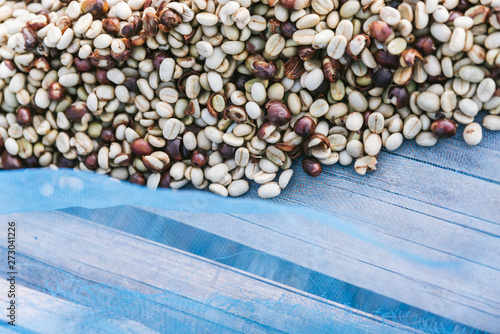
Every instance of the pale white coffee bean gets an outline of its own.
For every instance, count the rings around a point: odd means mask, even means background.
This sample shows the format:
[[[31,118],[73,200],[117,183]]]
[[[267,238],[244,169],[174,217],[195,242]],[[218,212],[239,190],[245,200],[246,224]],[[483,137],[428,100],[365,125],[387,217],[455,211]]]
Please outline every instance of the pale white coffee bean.
[[[339,160],[339,153],[337,152],[331,152],[329,156],[325,159],[323,159],[319,160],[321,164],[326,165],[332,165],[336,164]],[[348,153],[347,155],[349,155]]]
[[[420,1],[418,1],[415,6],[414,19],[415,27],[418,29],[423,29],[427,27],[429,20],[429,15],[427,14],[424,2]]]
[[[424,111],[431,112],[437,112],[440,108],[440,99],[438,95],[432,92],[425,91],[425,92],[420,93],[417,97],[416,102],[419,108],[423,109]]]
[[[262,170],[261,170],[256,173],[255,174],[253,180],[258,184],[264,184],[270,182],[275,179],[276,175],[276,173],[268,173]]]
[[[193,167],[190,174],[192,184],[195,186],[199,186],[203,184],[204,180],[204,174],[202,169],[201,168]]]
[[[217,24],[218,20],[219,20],[217,15],[211,13],[205,12],[203,12],[196,15],[196,21],[202,25],[205,26],[213,26]]]
[[[403,130],[403,136],[408,139],[412,139],[415,138],[422,128],[422,123],[420,119],[418,117],[414,116],[410,116],[405,120]]]
[[[258,196],[261,198],[265,199],[272,198],[278,196],[281,192],[281,188],[277,182],[270,182],[259,187],[258,192]]]
[[[248,149],[243,147],[241,147],[237,149],[235,153],[235,158],[234,158],[237,165],[238,166],[242,167],[246,167],[248,165],[250,158],[250,153]]]
[[[280,83],[275,83],[268,87],[267,92],[268,97],[270,100],[273,99],[283,100],[285,94],[285,90],[284,86]]]
[[[309,90],[309,91],[313,91],[317,89],[323,81],[324,79],[324,74],[322,69],[321,68],[317,68],[307,74],[305,81],[305,88]]]
[[[207,57],[205,61],[205,64],[208,68],[216,70],[223,62],[225,58],[226,54],[221,48],[222,47],[215,47],[211,56]]]
[[[324,100],[322,99],[318,99],[310,106],[309,111],[312,116],[318,118],[323,116],[329,111],[329,107],[328,103]]]
[[[329,123],[325,121],[321,121],[316,124],[316,126],[315,133],[319,133],[325,135],[323,136],[328,136],[329,127]]]
[[[345,126],[348,130],[352,131],[356,131],[360,130],[363,124],[363,116],[361,113],[357,112],[352,112],[354,113],[349,114],[347,118]]]
[[[459,103],[459,109],[466,115],[472,117],[476,116],[479,111],[479,107],[478,106],[473,100],[469,99],[461,99]]]
[[[471,17],[467,16],[460,16],[456,18],[455,18],[453,22],[453,23],[455,27],[460,27],[467,30],[468,29],[472,28],[473,24],[474,26],[474,21]]]
[[[59,78],[59,82],[62,86],[67,87],[71,87],[75,86],[79,83],[80,79],[80,78],[79,74],[75,73],[69,73],[71,74],[66,74],[62,76]]]
[[[442,110],[446,112],[450,112],[454,110],[457,104],[457,98],[455,92],[451,90],[445,92],[441,95],[440,100]]]
[[[262,105],[266,101],[267,93],[266,95],[266,90],[263,84],[259,82],[255,82],[251,87],[251,95],[253,99],[257,104]]]
[[[125,82],[126,78],[125,74],[119,69],[117,68],[113,68],[109,70],[108,70],[106,74],[108,79],[109,80],[114,83],[118,85],[123,84],[121,83]]]
[[[357,1],[353,0],[348,0],[350,1],[345,2],[340,9],[339,13],[342,18],[348,18],[355,15],[360,9],[361,8],[361,4]]]
[[[418,145],[423,146],[430,147],[428,146],[433,146],[437,143],[438,139],[439,138],[435,137],[433,133],[429,131],[422,131],[416,136],[415,140]]]
[[[257,119],[261,117],[262,115],[262,111],[258,104],[257,103],[253,101],[250,101],[245,104],[245,109],[249,117],[253,119]]]
[[[345,36],[341,35],[336,35],[336,36],[332,38],[327,47],[327,53],[331,58],[335,59],[339,59],[344,55],[347,45],[347,40]]]
[[[71,147],[70,146],[70,139],[68,135],[64,132],[60,132],[57,136],[56,141],[56,146],[59,151],[60,152],[64,154],[65,153],[69,151]]]
[[[253,180],[254,176],[260,169],[258,162],[255,162],[251,161],[245,168],[245,177],[249,179],[249,180]]]
[[[345,149],[353,158],[357,158],[364,154],[364,146],[362,142],[358,140],[350,140],[347,144],[345,148]]]
[[[398,132],[399,133],[394,133],[389,136],[385,142],[385,148],[390,151],[393,151],[397,149],[402,145],[404,138],[402,134]]]
[[[448,21],[450,15],[448,9],[445,7],[441,5],[438,5],[435,10],[432,14],[433,17],[435,22],[444,23]],[[432,13],[427,13],[430,14]]]
[[[276,173],[279,169],[279,167],[268,159],[266,158],[261,158],[258,163],[260,168],[261,169],[266,172],[269,173]]]
[[[24,74],[20,73],[16,73],[11,79],[10,83],[9,84],[9,88],[10,92],[15,93],[17,93],[23,89],[25,84],[26,79]]]
[[[492,50],[494,49],[498,49],[500,46],[500,31],[496,31],[488,35],[484,41],[484,46],[488,49]]]
[[[311,45],[313,41],[314,37],[317,33],[315,30],[311,29],[301,29],[303,30],[298,30],[294,33],[292,37],[293,41],[299,45]]]
[[[481,142],[482,138],[482,128],[480,124],[475,122],[468,124],[464,129],[463,135],[464,139],[465,142],[469,145],[473,146],[477,145]]]
[[[265,45],[265,52],[271,56],[273,57],[277,56],[281,53],[285,46],[285,39],[279,34],[273,34],[267,41]]]
[[[489,130],[494,131],[499,131],[500,129],[500,116],[498,115],[488,115],[483,118],[483,127]]]
[[[347,142],[347,138],[344,136],[340,134],[333,134],[329,136],[328,139],[330,142],[330,149],[333,151],[341,151],[345,149]]]
[[[115,13],[117,17],[124,21],[129,19],[132,15],[132,11],[130,7],[127,3],[120,1],[115,6]]]
[[[212,45],[209,43],[205,41],[200,41],[196,43],[196,47],[199,54],[204,57],[206,58],[210,57],[213,53],[214,50]]]
[[[95,89],[95,93],[98,99],[102,101],[109,101],[115,98],[114,87],[110,85],[100,85]]]
[[[209,85],[212,91],[217,92],[221,91],[223,87],[223,81],[221,75],[218,73],[213,71],[209,71],[207,75]]]
[[[217,128],[213,126],[208,126],[210,127],[206,127],[204,131],[205,135],[210,141],[214,143],[219,144],[223,142],[223,132],[221,131]]]
[[[34,99],[35,105],[41,109],[45,109],[49,106],[51,101],[50,100],[47,90],[41,88],[36,91]]]
[[[57,45],[57,44],[62,36],[62,32],[60,28],[56,26],[52,26],[47,32],[47,34],[44,40],[44,42],[47,42],[52,45]]]
[[[227,188],[229,196],[233,197],[237,197],[242,195],[248,192],[250,187],[248,181],[244,180],[236,180],[232,182],[231,183]]]
[[[389,6],[384,6],[386,7],[383,7],[379,14],[381,19],[385,22],[390,25],[397,25],[401,19],[401,15],[399,11],[396,9]]]
[[[485,77],[485,73],[484,72],[480,67],[471,65],[466,65],[468,66],[462,66],[459,71],[459,75],[462,80],[465,80],[470,82],[477,83],[481,82]]]
[[[455,110],[457,111],[453,112],[453,117],[458,123],[465,124],[469,124],[473,122],[474,121],[474,117],[471,117],[464,114],[459,110]]]
[[[228,165],[224,163],[219,163],[208,170],[205,175],[208,180],[215,183],[219,182],[228,172],[229,170]]]
[[[221,46],[221,50],[226,54],[233,55],[237,55],[244,51],[246,46],[244,42],[238,41],[226,41],[228,42],[224,42]]]
[[[223,185],[215,183],[213,183],[209,185],[209,190],[214,193],[218,195],[223,197],[227,197],[228,195],[228,190]]]
[[[177,181],[171,181],[170,184],[170,188],[173,189],[179,189],[185,186],[189,181],[189,180],[184,178],[184,179]]]
[[[454,29],[450,40],[449,45],[450,50],[457,53],[463,51],[465,46],[466,36],[466,30],[460,27],[458,27]]]
[[[265,30],[267,27],[267,23],[266,19],[262,16],[258,15],[252,15],[249,23],[248,26],[252,31],[256,31],[260,32]],[[230,15],[232,14],[227,14]]]
[[[18,154],[19,150],[19,146],[17,141],[14,138],[10,138],[10,137],[6,139],[4,143],[6,151],[10,154],[10,155],[15,156]]]
[[[431,14],[434,13],[437,8],[438,4],[439,4],[439,0],[425,0],[425,9],[427,14]]]
[[[222,136],[222,140],[227,144],[234,147],[239,147],[243,145],[244,143],[244,138],[235,136],[233,133],[226,133]]]
[[[327,29],[320,32],[314,36],[312,43],[313,48],[318,49],[326,49],[329,44],[331,40],[335,37],[335,33],[331,30]]]
[[[492,98],[495,91],[496,90],[496,86],[495,81],[491,78],[487,78],[483,80],[482,80],[477,87],[476,92],[477,98],[482,102],[486,102],[490,100]]]
[[[113,37],[107,34],[101,34],[96,37],[93,42],[95,48],[104,49],[110,46],[112,41],[113,41]]]
[[[185,127],[183,123],[179,120],[178,119],[170,118],[165,122],[163,130],[163,135],[165,139],[169,140],[173,140],[182,132]]]
[[[183,137],[183,143],[186,149],[190,151],[191,151],[195,150],[197,146],[197,142],[196,137],[193,132],[186,132]]]
[[[369,128],[371,132],[379,134],[383,131],[384,127],[384,122],[385,120],[383,115],[379,112],[375,112],[370,115],[368,121],[368,128]]]
[[[159,72],[160,78],[163,82],[168,82],[172,80],[175,68],[175,60],[172,58],[165,58],[162,62],[160,66]]]
[[[93,21],[93,17],[91,13],[87,13],[79,18],[77,22],[73,25],[73,30],[75,33],[80,35],[85,33],[90,27]]]
[[[283,171],[280,176],[278,183],[281,188],[281,189],[285,189],[289,183],[293,175],[293,170],[291,169],[290,169]]]
[[[158,186],[161,179],[161,174],[159,173],[152,173],[148,178],[146,184],[147,188],[153,190],[157,189]]]
[[[170,168],[169,173],[171,177],[175,180],[182,180],[184,177],[185,172],[187,168],[187,165],[182,162],[175,162]]]
[[[169,103],[165,102],[159,102],[155,104],[156,111],[160,117],[166,118],[170,118],[173,116],[174,112],[173,108]]]
[[[244,137],[250,134],[254,129],[255,128],[248,124],[237,124],[233,129],[232,133],[236,136],[240,137]]]
[[[168,87],[161,89],[158,96],[160,99],[161,100],[168,103],[175,103],[178,101],[179,97],[178,91],[176,89]],[[160,116],[165,117],[165,116],[160,115]]]
[[[368,106],[368,102],[364,96],[365,95],[362,94],[358,91],[353,91],[348,95],[348,99],[349,103],[354,110],[358,112],[363,112],[367,110]],[[354,130],[352,131],[356,131],[358,130]]]
[[[98,164],[100,168],[107,170],[109,167],[109,148],[107,147],[102,147],[98,152]]]
[[[341,165],[346,166],[351,164],[353,160],[353,158],[346,150],[339,152],[339,159],[338,161]]]
[[[364,142],[364,149],[367,155],[374,156],[376,155],[380,152],[382,145],[382,140],[380,136],[378,134],[372,133],[367,138]]]
[[[320,22],[320,18],[319,15],[315,14],[308,14],[301,17],[301,18],[296,21],[296,25],[297,29],[302,29],[313,28]]]

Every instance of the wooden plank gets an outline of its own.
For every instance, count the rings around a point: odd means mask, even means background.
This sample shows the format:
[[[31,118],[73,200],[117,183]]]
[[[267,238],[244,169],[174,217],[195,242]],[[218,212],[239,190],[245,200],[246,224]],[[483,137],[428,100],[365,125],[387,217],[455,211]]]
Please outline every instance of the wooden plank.
[[[137,322],[155,331],[161,332],[190,333],[194,332],[235,334],[240,332],[204,319],[192,314],[191,310],[204,308],[208,314],[214,314],[214,309],[195,301],[176,294],[147,285],[143,285],[140,293],[115,286],[110,280],[104,284],[94,277],[94,281],[74,275],[63,269],[51,266],[18,253],[16,259],[22,266],[22,272],[17,273],[21,279],[19,284],[35,290],[39,290],[79,305],[86,306],[95,311],[95,315],[88,313],[85,319],[89,323],[106,323],[108,318],[115,319],[119,317]],[[75,321],[68,317],[57,324],[62,328],[66,326],[65,322]],[[120,280],[121,286],[126,286],[130,280],[126,278]],[[0,247],[0,256],[7,256],[7,250]],[[100,328],[102,333],[110,332]],[[163,303],[156,302],[159,298]],[[138,285],[133,280],[131,284]],[[225,316],[230,321],[231,317]]]
[[[208,214],[202,215],[149,208],[144,210],[160,214],[252,247],[327,275],[403,302],[449,319],[483,330],[494,331],[500,328],[500,290],[498,285],[500,281],[498,239],[477,233],[470,243],[469,247],[487,240],[486,245],[494,248],[482,256],[497,265],[493,268],[427,246],[385,233],[354,221],[347,221],[353,234],[317,221],[289,215],[284,211],[279,214],[253,215],[240,215]]]
[[[361,178],[350,168],[339,168],[332,172],[328,171],[317,178],[312,185],[326,188],[333,183],[345,180],[352,186],[357,185],[353,188],[346,188],[357,191],[361,188],[374,191],[381,190],[386,192],[400,195],[399,199],[402,206],[411,207],[405,203],[406,198],[424,203],[431,207],[443,208],[477,218],[494,225],[500,224],[500,186],[497,184],[419,162],[406,160],[396,156],[385,156],[378,169],[373,173]]]
[[[324,198],[322,202],[312,200],[307,203],[311,208],[349,218],[361,222],[385,233],[390,234],[462,257],[472,259],[493,267],[498,268],[500,264],[495,259],[486,255],[490,252],[499,253],[500,224],[492,223],[438,206],[430,205],[414,199],[404,198],[397,194],[357,183],[350,179],[339,178],[325,181],[332,190],[333,198]],[[290,197],[289,203],[297,205],[306,204]]]
[[[376,216],[381,214],[386,216],[386,220],[370,219],[376,224],[383,224],[389,221],[403,220],[405,216],[400,216],[396,213],[383,211],[383,203],[391,203],[393,208],[398,207],[456,223],[463,226],[500,236],[500,185],[414,161],[400,162],[405,158],[393,157],[393,161],[387,161],[376,171],[369,175],[361,177],[354,172],[351,167],[342,167],[328,168],[318,177],[302,181],[308,177],[302,170],[296,169],[294,177],[281,197],[274,200],[275,203],[317,208],[323,211],[345,215],[357,219],[360,209]],[[254,190],[246,198],[252,198]]]
[[[96,317],[103,322],[95,323],[88,321],[96,314],[96,310],[45,294],[41,292],[25,287],[18,282],[16,286],[16,293],[20,297],[16,298],[17,309],[15,327],[10,328],[6,326],[2,329],[2,333],[8,333],[12,328],[16,328],[14,332],[18,333],[19,328],[37,333],[45,333],[49,334],[65,332],[68,333],[75,333],[84,331],[89,332],[102,332],[103,329],[115,330],[125,334],[130,334],[159,333],[139,323],[131,320],[119,317],[114,318]],[[6,293],[0,293],[0,304],[4,306],[11,302]],[[7,291],[10,283],[3,279],[0,282],[0,291]]]
[[[398,333],[402,331],[418,332],[379,318],[267,280],[144,239],[136,237],[61,213],[24,213],[1,216],[2,220],[15,220],[20,228],[19,251],[30,256],[39,261],[87,279],[105,282],[114,282],[132,291],[143,292],[164,287],[186,297],[208,303],[213,308],[223,309],[226,313],[222,318],[219,311],[213,314],[201,312],[199,317],[208,317],[212,321],[245,332],[257,333],[262,332],[268,333],[272,330],[298,332],[313,328],[319,333],[329,333],[336,326],[364,332],[371,330],[386,333]],[[219,296],[224,301],[233,300],[233,304],[240,307],[229,307],[224,303],[220,305],[210,301],[215,296]],[[4,236],[0,236],[0,243],[5,243]],[[189,310],[194,314],[198,310]]]
[[[423,147],[419,146],[413,141],[406,141],[398,150],[390,152],[384,150],[379,156],[380,160],[384,162],[386,155],[394,155],[426,163],[441,168],[449,169],[453,171],[491,180],[493,181],[500,182],[500,174],[496,168],[500,163],[500,147],[499,143],[500,135],[497,135],[496,148],[492,148],[477,146],[469,146],[464,141],[453,138],[441,141],[435,147]]]

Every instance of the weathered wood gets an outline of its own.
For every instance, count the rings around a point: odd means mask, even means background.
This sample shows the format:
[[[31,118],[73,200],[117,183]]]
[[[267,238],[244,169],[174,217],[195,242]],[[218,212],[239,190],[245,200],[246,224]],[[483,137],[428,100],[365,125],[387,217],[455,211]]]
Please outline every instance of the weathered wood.
[[[422,147],[413,142],[406,141],[398,150],[390,152],[385,150],[380,155],[381,160],[384,160],[386,155],[394,155],[427,163],[439,168],[446,168],[454,171],[488,179],[498,182],[500,182],[500,174],[494,166],[500,165],[500,146],[497,138],[495,149],[480,146],[468,146],[463,140],[459,140],[455,138],[451,138],[444,141],[440,141],[435,147]],[[500,138],[500,134],[496,136]]]
[[[280,215],[204,214],[152,210],[166,216],[297,264],[473,327],[494,332],[500,332],[500,186],[498,133],[485,132],[485,138],[478,147],[472,148],[455,139],[440,142],[441,149],[418,148],[413,144],[406,144],[397,152],[380,154],[378,170],[361,178],[351,167],[333,166],[324,168],[324,174],[312,180],[296,164],[295,175],[285,193],[271,201],[293,206],[316,209],[327,214],[327,218],[320,222],[314,220],[312,216],[287,215],[286,209]],[[135,263],[148,260],[144,266],[171,263],[161,258],[167,248],[151,243],[160,249],[144,247],[140,238],[124,238],[122,234],[109,230],[102,246],[95,246],[82,231],[88,231],[92,224],[81,222],[82,228],[78,224],[58,226],[69,230],[66,234],[53,227],[44,239],[46,244],[54,236],[60,241],[72,243],[64,247],[74,258],[68,259],[55,248],[43,248],[41,254],[53,250],[58,257],[55,261],[68,269],[84,263],[82,271],[74,274],[101,274],[117,260],[124,270],[103,274],[127,280],[124,285],[151,292],[155,291],[151,281],[142,285],[135,280],[142,274],[135,271]],[[186,210],[208,211],[211,198],[205,198],[206,204],[192,208],[205,194],[198,192],[193,194],[193,201],[185,201]],[[129,255],[130,250],[115,246],[115,238],[151,251],[140,250],[140,256]],[[99,258],[111,256],[95,268],[91,267],[92,260],[81,254],[82,250]],[[161,267],[145,271],[155,277],[170,277],[174,273],[162,271]],[[28,253],[37,255],[42,262],[51,260],[37,253],[35,241],[29,240],[32,247]],[[58,206],[75,205],[72,196],[57,202]],[[98,196],[90,196],[91,201],[84,201],[90,206],[99,206]],[[111,203],[120,204],[130,193],[124,192]],[[255,185],[246,198],[257,198]],[[0,194],[1,203],[7,202],[12,196]],[[121,258],[124,253],[131,257],[128,262]],[[181,204],[176,201],[176,210],[184,210]],[[243,321],[239,328],[251,328]],[[340,223],[335,217],[342,217],[346,223]],[[200,280],[206,285],[211,277]],[[101,231],[102,226],[95,225],[95,231]],[[197,294],[206,290],[193,288]],[[30,217],[28,226],[35,225]],[[244,299],[241,295],[234,298],[240,301]],[[24,209],[23,203],[15,208]],[[166,201],[164,207],[168,208],[170,203]]]
[[[500,282],[498,239],[487,235],[468,230],[466,235],[453,235],[457,239],[463,237],[470,245],[479,244],[491,248],[487,255],[478,253],[471,249],[472,258],[465,259],[448,252],[437,249],[412,241],[411,230],[407,230],[407,237],[392,235],[353,220],[347,220],[351,233],[342,232],[338,225],[330,226],[325,222],[319,222],[309,219],[305,220],[283,213],[279,215],[270,214],[264,215],[195,215],[191,213],[145,208],[145,210],[157,213],[249,246],[327,275],[392,298],[441,316],[482,330],[497,331],[500,323],[500,290],[497,283]],[[451,242],[443,246],[450,251],[459,252],[460,242],[455,248]],[[442,225],[436,227],[444,229],[445,236],[455,227]],[[429,233],[437,233],[431,224],[420,228],[430,229]],[[491,267],[477,262],[474,258],[495,265]],[[424,244],[425,233],[417,238]]]
[[[377,332],[398,333],[402,330],[417,331],[300,291],[181,251],[62,213],[33,213],[2,215],[1,220],[16,220],[19,230],[19,251],[41,262],[86,279],[105,283],[110,282],[136,292],[147,293],[147,297],[160,303],[169,303],[156,293],[163,287],[192,300],[206,302],[209,306],[181,310],[239,332],[266,333],[275,331],[298,332],[313,328],[319,333],[330,333],[335,326],[352,330],[367,331],[375,328]],[[0,235],[0,243],[4,245],[5,237]]]
[[[137,322],[122,317],[112,318],[99,318],[104,322],[98,323],[92,323],[88,321],[90,315],[95,314],[96,310],[45,294],[41,292],[25,287],[18,282],[16,286],[17,300],[17,312],[16,316],[15,327],[10,327],[7,325],[1,329],[1,333],[18,333],[18,329],[32,331],[35,333],[49,334],[58,333],[76,333],[84,331],[90,333],[100,331],[104,328],[113,328],[120,331],[120,333],[131,334],[158,333]],[[0,305],[7,305],[10,301],[7,297],[7,293],[0,293]],[[7,291],[9,288],[9,282],[1,278],[0,283],[0,291]],[[14,332],[12,328],[16,329]]]

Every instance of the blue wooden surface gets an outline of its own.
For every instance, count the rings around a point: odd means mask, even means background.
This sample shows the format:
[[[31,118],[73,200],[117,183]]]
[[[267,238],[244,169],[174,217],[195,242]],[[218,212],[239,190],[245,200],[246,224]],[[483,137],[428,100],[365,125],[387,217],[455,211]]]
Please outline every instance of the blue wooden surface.
[[[105,334],[110,327],[120,332],[138,333],[142,332],[263,333],[304,332],[330,333],[333,327],[347,333],[364,333],[370,331],[380,333],[421,332],[275,282],[179,250],[153,241],[59,212],[34,212],[0,216],[0,220],[15,220],[21,233],[18,238],[20,262],[19,269],[19,328],[39,333],[70,332],[87,332],[100,329]],[[119,298],[121,289],[127,289],[130,293]],[[9,300],[2,295],[0,301],[5,304]],[[7,284],[2,281],[0,289]],[[227,307],[229,302],[236,307]],[[138,314],[142,306],[146,309]],[[7,252],[2,248],[2,256]],[[51,290],[54,296],[48,295]],[[77,327],[84,324],[88,327]]]
[[[434,148],[420,148],[409,142],[396,152],[384,152],[378,158],[378,170],[361,178],[351,167],[331,166],[318,178],[310,179],[294,164],[295,175],[286,191],[268,203],[284,204],[285,208],[271,208],[241,201],[229,202],[218,201],[202,192],[158,192],[153,195],[134,187],[106,184],[104,188],[94,179],[87,185],[76,176],[33,180],[29,171],[11,180],[2,173],[0,179],[12,192],[0,192],[1,212],[64,208],[78,204],[93,208],[124,204],[155,204],[155,208],[136,207],[124,212],[114,227],[107,227],[116,211],[106,210],[86,215],[90,222],[73,215],[86,216],[82,211],[72,210],[73,217],[62,212],[13,214],[32,233],[23,236],[25,262],[30,264],[30,270],[26,269],[23,283],[28,289],[41,290],[40,277],[55,285],[61,278],[53,272],[32,269],[47,265],[96,284],[95,278],[130,278],[119,280],[123,286],[151,294],[156,291],[158,279],[173,275],[164,269],[187,257],[212,265],[212,262],[180,250],[189,248],[193,244],[208,248],[205,254],[218,254],[220,247],[229,247],[226,251],[235,255],[241,247],[250,247],[259,252],[313,272],[317,281],[325,277],[336,280],[336,286],[354,286],[365,292],[353,296],[353,302],[374,307],[362,299],[372,293],[401,303],[395,306],[434,314],[447,326],[454,323],[454,332],[475,332],[474,328],[495,333],[500,332],[500,171],[500,135],[487,132],[479,147],[467,147],[459,137],[441,142]],[[272,267],[244,269],[234,260],[230,265],[217,262],[218,269],[201,280],[204,289],[192,290],[202,294],[222,267],[236,274],[227,280],[251,278],[246,284],[247,291],[253,291],[255,282],[265,282],[262,295],[277,298],[285,293],[295,297],[303,292],[314,305],[331,305],[339,316],[335,321],[346,324],[354,332],[363,332],[373,323],[380,324],[380,318],[364,311],[352,322],[348,322],[355,310],[350,308],[347,315],[338,312],[342,293],[323,294],[313,289],[312,284],[292,270],[287,277]],[[161,226],[150,226],[157,218],[135,222],[126,217],[148,217],[152,214],[192,228],[166,235],[162,246],[152,237],[161,235]],[[326,214],[324,221],[298,214],[296,208],[311,208]],[[231,244],[211,242],[200,237],[199,231],[230,240]],[[184,311],[175,313],[179,324],[202,316],[182,313],[190,307],[182,305]],[[307,325],[307,318],[321,323],[323,312],[306,313],[298,320]],[[261,323],[269,324],[283,315],[271,315],[252,323],[258,333]],[[289,332],[290,319],[285,317],[275,329]],[[227,331],[247,329],[244,318]],[[403,330],[391,323],[388,328],[380,327],[382,332]],[[274,213],[266,215],[251,211],[255,206]],[[101,196],[81,197],[83,192],[98,192]],[[142,236],[132,233],[134,227],[148,232]],[[168,265],[162,255],[175,252]],[[168,246],[168,238],[181,242],[174,247]],[[256,190],[254,186],[246,199],[256,198]],[[44,235],[44,242],[35,242],[34,236]],[[219,313],[207,312],[214,319],[221,319]],[[151,281],[138,283],[146,275]],[[199,326],[213,326],[213,320]],[[413,323],[404,330],[415,330]],[[159,330],[149,323],[151,330]],[[73,301],[84,306],[82,301]]]

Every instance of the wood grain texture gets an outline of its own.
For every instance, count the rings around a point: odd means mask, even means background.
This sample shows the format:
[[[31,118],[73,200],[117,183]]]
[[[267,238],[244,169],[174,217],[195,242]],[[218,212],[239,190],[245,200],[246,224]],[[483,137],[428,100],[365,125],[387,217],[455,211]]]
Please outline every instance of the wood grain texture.
[[[88,324],[86,330],[96,332],[103,332],[102,329],[111,328],[115,328],[125,334],[137,334],[148,333],[153,334],[158,333],[137,322],[127,319],[119,317],[115,319],[103,319],[103,323],[87,323],[88,316],[95,312],[90,308],[67,301],[26,287],[18,283],[16,289],[18,296],[17,314],[16,327],[10,327],[6,326],[0,330],[3,333],[19,333],[18,330],[31,331],[35,333],[51,334],[64,332],[69,333],[78,333],[82,331],[83,327],[74,324]],[[0,279],[0,291],[7,291],[9,282]],[[5,293],[0,294],[0,304],[5,305],[10,302]]]
[[[272,210],[275,215],[249,214],[204,214],[212,204],[209,197],[200,192],[189,193],[190,198],[181,204],[175,193],[161,193],[157,197],[166,199],[160,206],[167,210],[148,210],[228,239],[296,264],[472,327],[500,334],[500,156],[499,133],[485,132],[484,141],[476,147],[469,147],[456,138],[441,142],[435,148],[423,148],[407,142],[397,152],[384,152],[379,155],[377,170],[362,177],[356,174],[351,167],[336,166],[325,167],[322,175],[314,179],[305,175],[297,162],[294,166],[295,175],[286,191],[270,202],[286,205]],[[14,216],[26,222],[30,238],[43,235],[43,243],[26,239],[27,248],[22,251],[39,263],[61,268],[89,282],[101,278],[119,281],[124,287],[152,295],[159,291],[156,284],[160,279],[166,287],[179,289],[185,298],[207,300],[207,293],[222,293],[237,301],[252,304],[241,291],[261,291],[260,297],[269,295],[275,300],[284,295],[296,297],[300,291],[216,263],[134,236],[58,213],[43,214],[32,213]],[[244,311],[232,310],[230,331],[251,330],[255,332],[286,331],[294,318],[273,313],[254,319],[247,318]],[[180,302],[174,317],[185,322],[194,317],[209,317],[211,322],[202,324],[211,328],[210,323],[220,324],[229,316],[218,309],[198,307],[198,315]],[[341,313],[340,306],[307,294],[305,298],[321,310],[328,305],[326,314],[335,314],[334,320],[359,329],[349,322],[352,311]],[[325,213],[327,218],[319,222],[307,216],[287,215],[287,207],[308,208]],[[316,321],[320,323],[325,312],[301,313],[296,322]],[[381,320],[360,313],[361,319],[355,319],[363,327]],[[74,205],[73,192],[56,203],[59,207]],[[194,276],[179,276],[180,265],[190,269]],[[89,206],[98,206],[99,196],[90,196]],[[246,199],[256,199],[257,187],[253,186]],[[167,306],[165,302],[156,301],[158,313]],[[102,193],[111,198],[114,191],[106,186]],[[26,277],[26,281],[36,286],[35,272],[34,276]],[[392,325],[383,332],[401,331]],[[230,282],[237,282],[239,290],[232,290]],[[219,212],[228,212],[219,202]],[[133,189],[120,195],[131,196]],[[179,279],[187,284],[176,285]],[[180,210],[200,212],[189,214]],[[36,192],[30,199],[37,201]],[[281,322],[274,326],[277,317]]]
[[[340,232],[338,228],[322,222],[298,219],[285,213],[274,215],[212,215],[198,216],[188,213],[146,208],[151,211],[233,240],[330,276],[403,302],[446,318],[480,329],[495,332],[500,328],[500,290],[496,282],[500,282],[500,255],[498,238],[469,229],[458,230],[455,224],[444,224],[439,220],[421,219],[427,223],[418,229],[428,229],[412,236],[409,229],[393,229],[391,234],[358,221],[348,220],[353,234]],[[426,236],[439,233],[455,237],[449,241],[427,240]]]
[[[205,320],[233,332],[271,333],[276,332],[299,332],[307,326],[318,329],[317,333],[330,333],[332,327],[345,328],[345,332],[357,333],[372,330],[382,333],[398,333],[403,330],[416,331],[311,295],[240,271],[145,239],[140,238],[59,212],[39,213],[38,212],[0,216],[0,220],[15,220],[20,231],[18,241],[20,253],[42,264],[87,281],[108,283],[113,288],[120,287],[143,294],[145,298],[165,307],[173,307],[182,313]],[[51,283],[49,271],[44,271],[34,268],[20,268],[18,273],[30,273],[20,279],[30,284],[43,288],[46,282]],[[189,303],[171,303],[173,298],[165,298],[163,287],[167,288],[179,298],[197,302],[196,307]],[[53,301],[42,294],[36,294],[38,299],[32,306],[42,305],[46,307],[52,305]],[[72,314],[80,314],[79,306],[69,305]],[[54,326],[65,324],[65,318],[54,320]],[[231,300],[240,307],[226,307],[226,303]],[[5,237],[0,235],[0,244],[5,244]],[[40,314],[33,310],[35,318],[43,313],[43,306]],[[172,317],[179,316],[176,312],[169,312]],[[286,309],[291,301],[293,308]],[[276,307],[280,302],[284,302],[282,307]],[[249,313],[248,306],[254,311]],[[218,304],[221,299],[226,302]],[[68,302],[57,299],[62,303]]]

